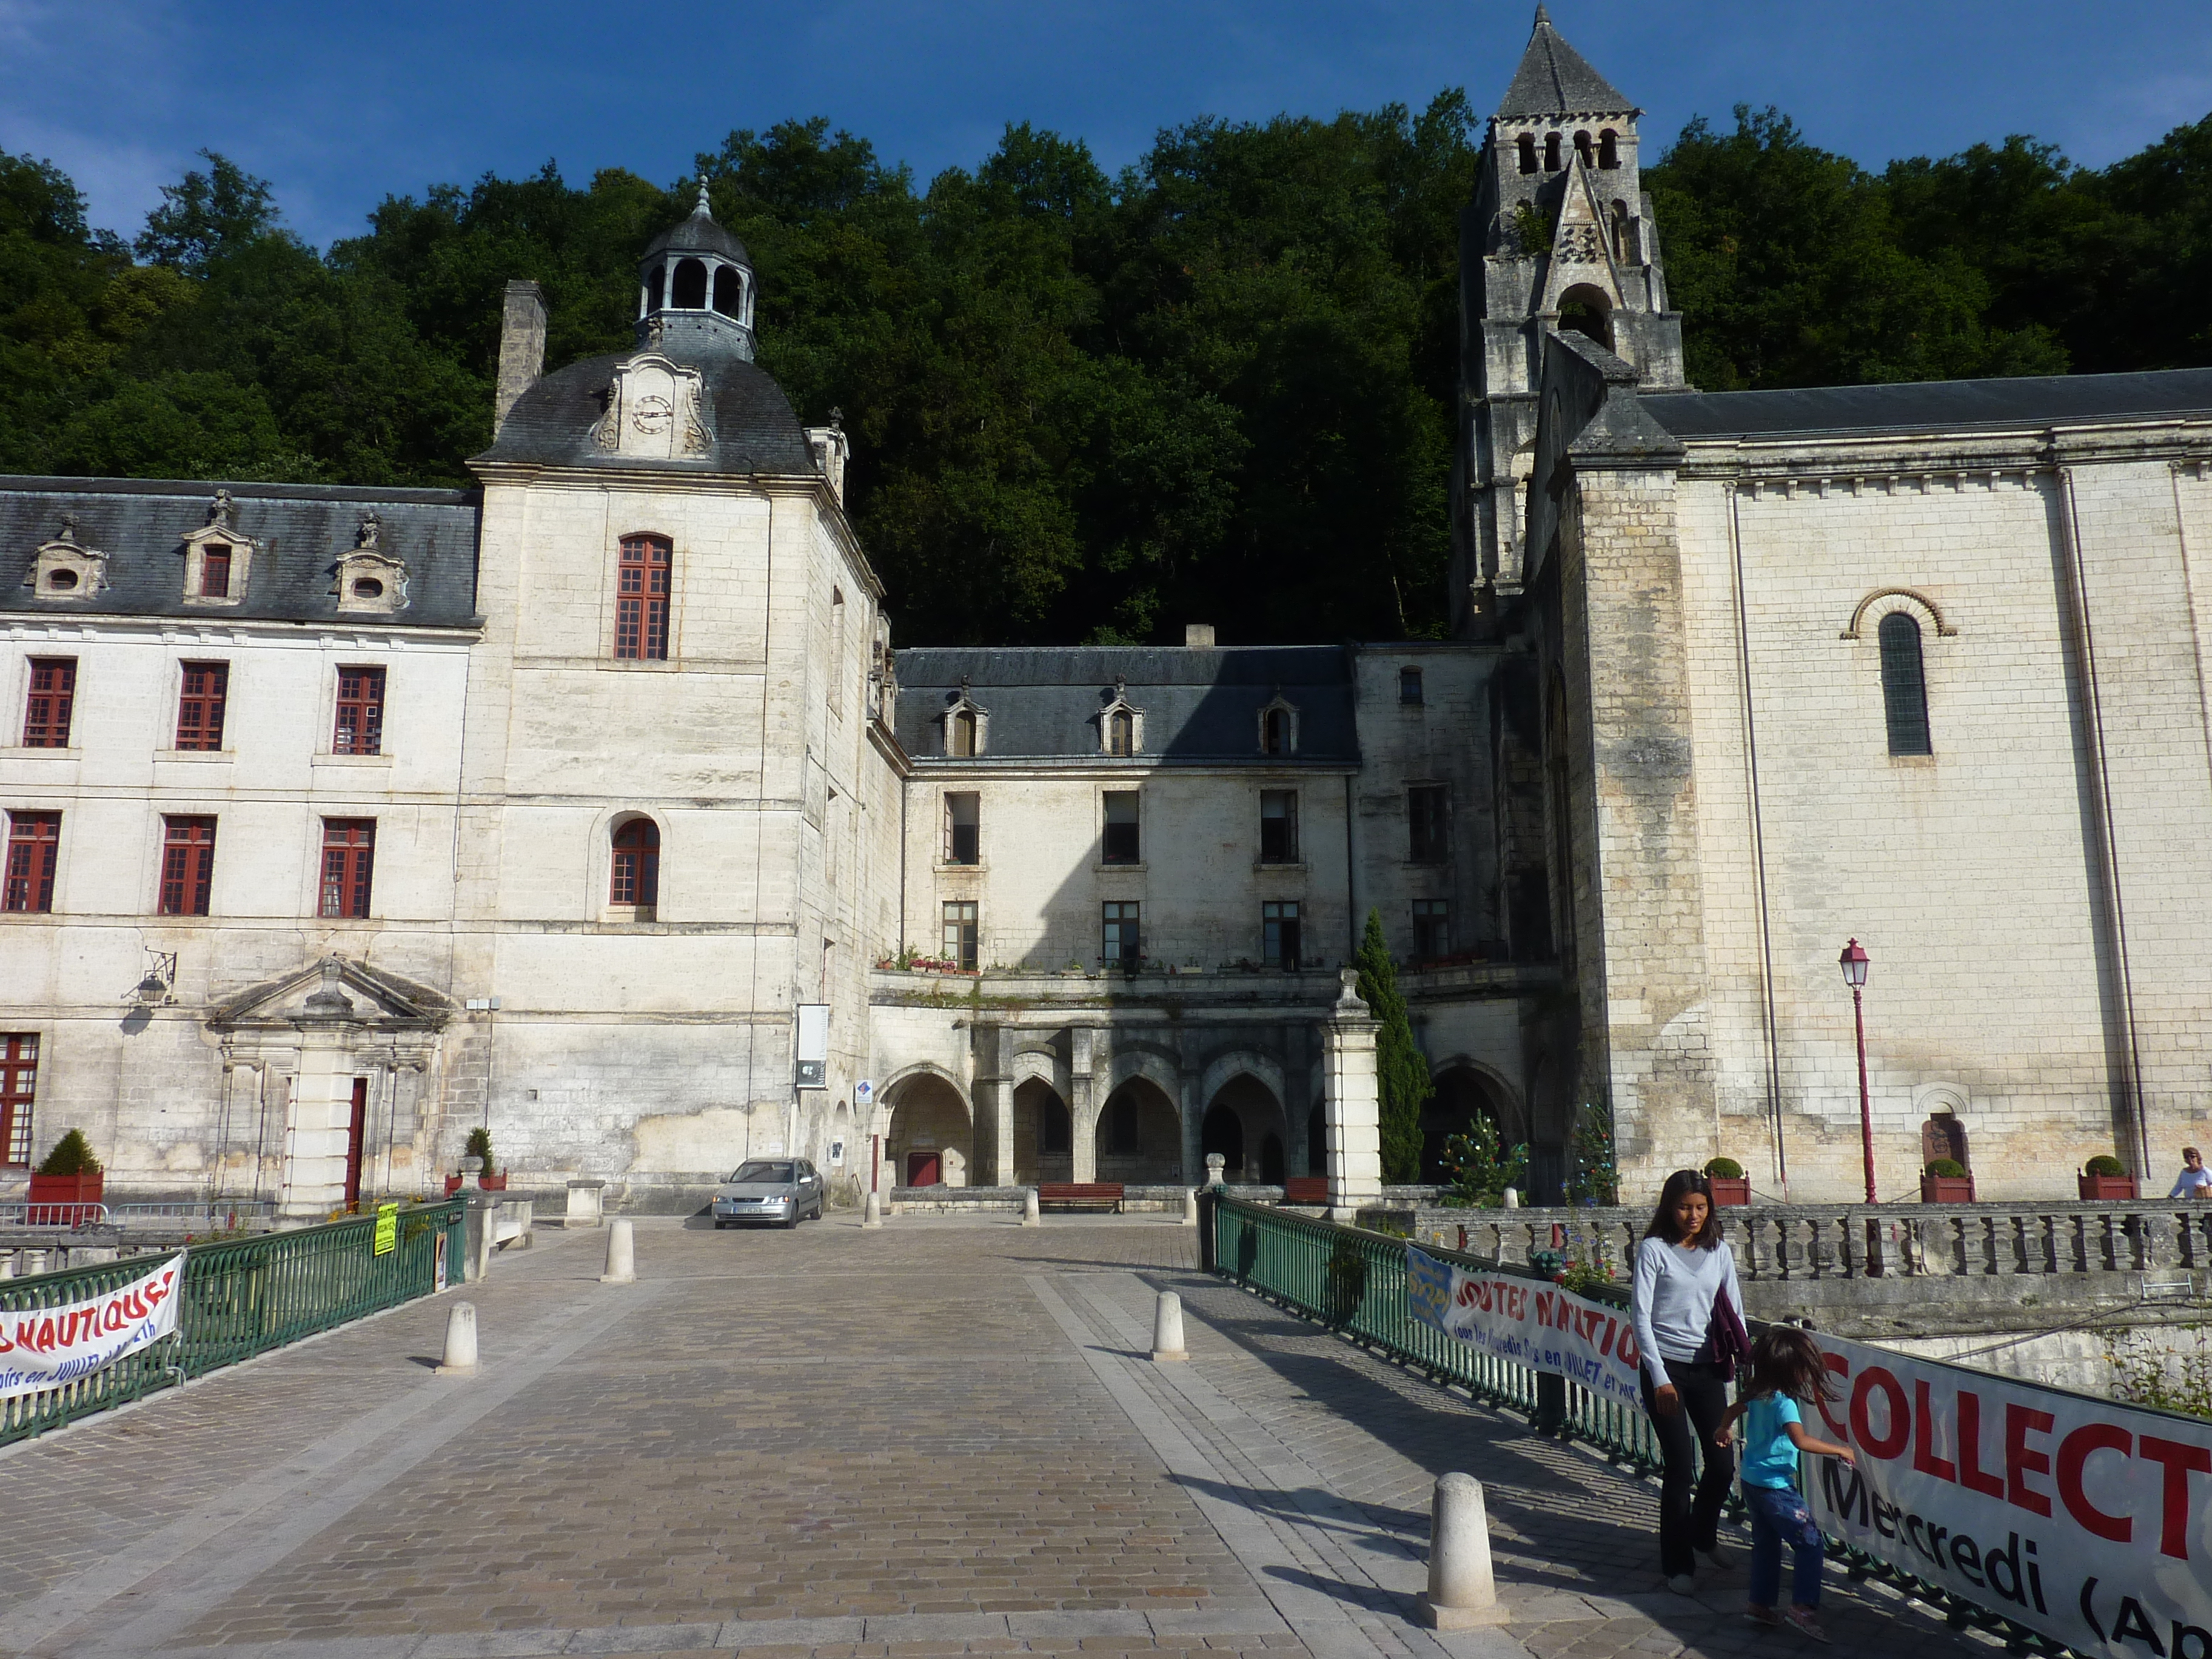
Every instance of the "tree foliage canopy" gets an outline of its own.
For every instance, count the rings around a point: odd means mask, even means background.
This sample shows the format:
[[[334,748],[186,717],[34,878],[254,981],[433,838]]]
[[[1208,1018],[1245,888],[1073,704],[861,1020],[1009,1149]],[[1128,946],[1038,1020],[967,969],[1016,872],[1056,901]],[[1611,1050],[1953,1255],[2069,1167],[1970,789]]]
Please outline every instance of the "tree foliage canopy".
[[[1354,962],[1358,972],[1358,994],[1380,1026],[1376,1035],[1382,1178],[1386,1184],[1413,1184],[1420,1179],[1423,1142],[1420,1121],[1423,1108],[1435,1091],[1428,1065],[1415,1043],[1407,1003],[1398,986],[1396,962],[1390,951],[1379,910],[1370,908]]]
[[[1176,638],[1183,621],[1213,619],[1227,642],[1434,635],[1443,629],[1457,349],[1457,216],[1475,185],[1481,125],[1457,91],[1427,106],[1240,124],[1204,119],[1163,131],[1137,164],[1109,177],[1079,141],[1018,125],[973,169],[950,169],[926,185],[821,119],[734,132],[700,158],[718,216],[746,240],[762,276],[761,356],[809,422],[842,408],[857,445],[848,497],[907,642],[1114,642]],[[550,304],[549,367],[628,344],[642,244],[690,209],[690,190],[608,170],[575,186],[556,170],[386,198],[361,234],[318,253],[285,229],[270,185],[206,152],[129,243],[90,226],[73,182],[47,163],[0,153],[0,471],[397,485],[467,483],[466,459],[488,445],[503,284],[534,278]],[[2024,137],[1870,172],[1809,144],[1783,114],[1739,108],[1729,130],[1693,120],[1648,175],[1693,382],[1711,389],[2212,364],[2212,325],[2185,302],[2212,287],[2212,117],[2094,172]]]

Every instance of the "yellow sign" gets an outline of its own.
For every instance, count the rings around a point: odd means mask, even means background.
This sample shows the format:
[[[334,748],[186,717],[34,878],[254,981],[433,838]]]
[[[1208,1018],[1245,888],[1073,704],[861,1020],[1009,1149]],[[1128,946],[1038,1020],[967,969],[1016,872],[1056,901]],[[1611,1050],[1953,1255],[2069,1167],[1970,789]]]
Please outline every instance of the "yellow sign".
[[[373,1240],[373,1255],[380,1255],[391,1253],[396,1249],[397,1235],[397,1218],[399,1206],[396,1202],[381,1205],[378,1207]]]

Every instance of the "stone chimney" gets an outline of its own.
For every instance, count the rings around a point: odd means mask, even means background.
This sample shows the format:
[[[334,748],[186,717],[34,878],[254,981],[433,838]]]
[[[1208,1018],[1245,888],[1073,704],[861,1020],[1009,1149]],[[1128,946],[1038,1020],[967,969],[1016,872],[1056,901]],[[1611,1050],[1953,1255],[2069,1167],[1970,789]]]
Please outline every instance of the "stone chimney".
[[[542,289],[534,282],[516,279],[507,284],[502,319],[495,413],[495,440],[514,404],[543,376],[546,341],[547,310]]]
[[[1187,623],[1185,630],[1185,647],[1194,650],[1210,650],[1216,647],[1215,628],[1212,623]]]

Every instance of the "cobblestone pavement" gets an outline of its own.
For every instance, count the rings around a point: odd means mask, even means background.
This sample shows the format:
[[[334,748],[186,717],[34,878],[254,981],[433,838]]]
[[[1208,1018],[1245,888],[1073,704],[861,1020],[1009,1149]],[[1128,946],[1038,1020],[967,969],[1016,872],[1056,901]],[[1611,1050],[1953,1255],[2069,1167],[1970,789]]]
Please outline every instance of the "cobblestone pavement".
[[[836,1218],[793,1232],[725,1234],[672,1222],[638,1224],[639,1284],[598,1284],[604,1233],[548,1234],[462,1293],[478,1305],[483,1364],[468,1380],[432,1371],[451,1295],[393,1311],[0,1455],[13,1522],[0,1540],[0,1654],[210,1654],[271,1659],[715,1651],[857,1659],[973,1652],[1130,1653],[1185,1647],[1315,1659],[1484,1659],[1636,1652],[1730,1654],[1780,1641],[1739,1620],[1740,1570],[1692,1601],[1656,1589],[1647,1487],[1194,1272],[1194,1233],[1155,1217],[1018,1225],[1006,1219],[898,1218],[878,1233]],[[1455,1467],[1485,1480],[1511,1630],[1435,1636],[1413,1623],[1433,1474]],[[1960,1655],[1968,1645],[1923,1613],[1838,1583],[1830,1625],[1842,1650]],[[1156,1367],[1145,1358],[1156,1287],[1185,1294],[1192,1364]]]

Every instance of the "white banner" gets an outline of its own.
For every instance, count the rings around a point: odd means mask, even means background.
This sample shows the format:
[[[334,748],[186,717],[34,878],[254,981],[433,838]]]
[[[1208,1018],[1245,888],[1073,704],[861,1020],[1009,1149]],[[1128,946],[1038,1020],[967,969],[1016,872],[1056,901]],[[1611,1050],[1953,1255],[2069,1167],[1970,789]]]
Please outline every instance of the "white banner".
[[[1605,1400],[1641,1407],[1638,1371],[1638,1352],[1626,1311],[1582,1297],[1561,1286],[1512,1275],[1460,1268],[1407,1246],[1407,1304],[1414,1318],[1504,1360],[1562,1375]]]
[[[86,1299],[46,1308],[0,1311],[0,1399],[51,1389],[98,1370],[126,1354],[173,1334],[176,1328],[185,1255],[180,1251],[125,1285]]]
[[[1858,1452],[1856,1469],[1829,1458],[1806,1458],[1802,1481],[1812,1512],[1829,1534],[2081,1651],[2160,1659],[2212,1659],[2212,1424],[2047,1389],[1820,1334],[1839,1399],[1819,1408],[1828,1433]]]

